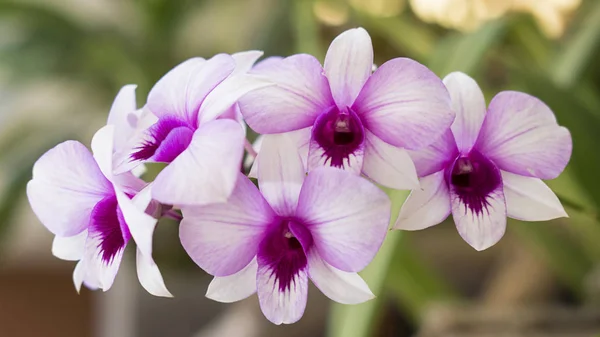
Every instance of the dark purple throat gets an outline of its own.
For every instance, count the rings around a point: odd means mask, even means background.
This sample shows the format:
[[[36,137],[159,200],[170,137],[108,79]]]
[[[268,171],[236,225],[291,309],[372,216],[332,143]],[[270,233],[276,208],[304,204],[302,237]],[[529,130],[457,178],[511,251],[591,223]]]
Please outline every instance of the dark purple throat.
[[[482,215],[489,205],[488,199],[491,193],[501,185],[502,181],[500,172],[496,166],[488,159],[476,150],[472,150],[468,155],[459,156],[455,161],[453,167],[449,167],[446,173],[446,181],[454,190],[463,203],[477,215]]]
[[[312,245],[312,237],[309,231],[302,225],[291,220],[278,219],[276,223],[272,224],[271,229],[260,243],[257,257],[260,265],[268,265],[278,281],[279,290],[283,292],[291,287],[296,275],[307,266],[307,259],[306,252]]]
[[[123,249],[131,238],[131,235],[117,202],[116,196],[112,195],[106,197],[96,204],[91,214],[91,219],[89,227],[89,235],[98,239],[98,246],[102,261],[106,264],[110,264],[119,251]]]
[[[312,137],[324,151],[323,156],[326,157],[326,163],[329,162],[330,166],[339,167],[343,167],[345,159],[347,162],[349,157],[359,149],[364,141],[365,137],[363,124],[357,114],[350,108],[341,111],[335,106],[321,114],[316,120],[312,132]]]
[[[145,160],[152,159],[153,161],[170,163],[188,147],[192,139],[195,129],[186,122],[172,117],[163,117],[147,130],[147,138],[136,150],[131,156],[131,160]]]

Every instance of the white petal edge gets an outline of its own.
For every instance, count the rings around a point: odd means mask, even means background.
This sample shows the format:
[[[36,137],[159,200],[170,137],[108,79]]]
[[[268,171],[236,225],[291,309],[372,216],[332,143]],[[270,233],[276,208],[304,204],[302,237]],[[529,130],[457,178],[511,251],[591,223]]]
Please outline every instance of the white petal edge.
[[[290,281],[290,287],[283,292],[279,290],[279,283],[269,266],[259,266],[257,274],[257,290],[260,306],[263,313],[268,320],[277,325],[284,324],[291,324],[300,320],[305,310],[308,292],[308,278],[306,269],[302,269],[298,271],[293,280]]]
[[[84,254],[85,244],[87,237],[89,231],[85,230],[80,233],[76,235],[68,237],[55,236],[52,245],[52,254],[56,257],[63,260],[72,261],[77,261],[82,259]]]
[[[256,292],[257,287],[256,282],[258,266],[255,257],[248,265],[238,272],[229,276],[221,277],[214,277],[209,285],[206,293],[206,297],[215,301],[225,303],[230,303],[242,300],[250,296]]]
[[[158,267],[151,256],[147,256],[142,253],[139,248],[136,251],[136,265],[138,278],[141,285],[152,295],[160,297],[173,297],[166,287],[162,276]]]
[[[252,68],[255,63],[264,53],[261,51],[253,50],[241,52],[231,54],[232,58],[236,61],[236,66],[232,75],[239,74],[247,73]]]

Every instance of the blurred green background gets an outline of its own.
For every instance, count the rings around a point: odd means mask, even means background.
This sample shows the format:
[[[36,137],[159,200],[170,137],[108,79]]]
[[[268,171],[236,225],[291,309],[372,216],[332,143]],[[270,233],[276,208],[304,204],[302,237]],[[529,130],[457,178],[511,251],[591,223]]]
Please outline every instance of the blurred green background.
[[[342,337],[385,336],[592,336],[600,331],[600,179],[600,46],[600,0],[261,0],[0,0],[0,290],[0,336],[63,336],[319,336]],[[451,221],[421,232],[391,232],[377,258],[362,274],[378,298],[358,306],[330,305],[313,287],[305,318],[292,327],[271,327],[261,316],[255,299],[231,306],[218,305],[202,297],[209,278],[184,255],[178,241],[176,224],[167,222],[156,232],[157,260],[178,300],[151,299],[137,288],[135,276],[121,278],[122,287],[104,294],[85,292],[78,297],[70,286],[71,263],[53,260],[50,251],[51,236],[32,215],[25,198],[25,184],[31,177],[31,166],[42,153],[65,139],[78,139],[87,145],[95,130],[104,124],[113,98],[121,85],[138,83],[138,103],[142,105],[149,89],[166,71],[189,57],[254,49],[264,50],[266,56],[310,53],[322,60],[329,42],[344,29],[364,26],[372,36],[377,65],[395,57],[410,57],[430,67],[440,78],[453,71],[463,71],[476,79],[489,99],[502,90],[521,90],[537,96],[552,108],[561,124],[571,129],[574,146],[571,162],[561,177],[548,183],[563,202],[571,218],[542,223],[522,223],[511,220],[504,240],[486,252],[476,252],[460,239]],[[400,191],[389,191],[397,210],[408,194]],[[119,309],[134,315],[116,315]],[[133,267],[124,265],[124,274]]]

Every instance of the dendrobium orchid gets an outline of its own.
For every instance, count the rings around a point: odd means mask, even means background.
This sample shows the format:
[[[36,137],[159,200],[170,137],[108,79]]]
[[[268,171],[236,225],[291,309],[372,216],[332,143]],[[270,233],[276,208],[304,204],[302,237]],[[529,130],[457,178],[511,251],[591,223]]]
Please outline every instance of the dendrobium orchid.
[[[149,93],[148,100],[145,108],[157,117],[157,121],[147,130],[142,141],[131,155],[131,160],[170,163],[155,179],[152,189],[152,198],[164,204],[173,205],[198,205],[225,201],[233,190],[241,164],[245,137],[245,132],[238,121],[227,118],[218,118],[225,113],[232,113],[235,118],[235,104],[239,97],[253,90],[266,86],[268,82],[245,74],[257,58],[261,56],[262,52],[247,52],[238,54],[234,57],[226,54],[219,54],[208,60],[197,58],[190,59],[177,66],[160,79]]]
[[[165,286],[161,275],[152,258],[152,236],[157,220],[144,212],[150,201],[149,189],[143,189],[146,184],[129,172],[117,175],[113,175],[113,161],[115,134],[115,125],[108,125],[98,131],[92,141],[93,154],[81,143],[74,141],[66,141],[45,153],[34,165],[32,180],[27,184],[27,194],[33,211],[44,225],[56,236],[52,247],[53,254],[61,259],[79,261],[75,269],[73,277],[77,291],[84,282],[88,287],[108,290],[112,285],[122,259],[124,250],[131,238],[135,240],[137,247],[137,269],[140,282],[148,292],[157,296],[171,296]]]
[[[528,221],[542,221],[567,216],[557,197],[540,179],[555,179],[563,170],[569,161],[572,149],[572,140],[568,130],[558,125],[555,117],[549,107],[536,98],[520,92],[506,91],[495,95],[486,111],[485,99],[476,82],[463,73],[452,73],[444,79],[452,100],[453,108],[456,112],[456,119],[452,126],[440,140],[426,149],[411,153],[421,180],[421,189],[414,190],[402,207],[395,228],[407,230],[423,229],[439,223],[452,213],[458,231],[464,240],[477,250],[483,250],[495,244],[504,235],[507,217]]]
[[[418,187],[418,180],[414,166],[404,148],[418,149],[426,146],[442,134],[444,129],[450,126],[454,118],[448,93],[441,80],[423,65],[407,58],[397,58],[384,63],[373,73],[373,51],[370,36],[363,28],[347,30],[332,41],[327,53],[323,68],[315,57],[304,54],[294,55],[279,61],[274,61],[258,69],[252,69],[250,73],[272,81],[275,85],[255,90],[242,97],[239,102],[240,109],[248,125],[258,133],[269,134],[298,130],[306,135],[298,137],[306,140],[299,152],[308,152],[307,170],[326,165],[345,169],[358,174],[362,173],[378,183],[392,188],[403,189]]]
[[[313,170],[306,176],[303,163],[297,152],[289,150],[294,142],[285,134],[264,136],[261,150],[261,159],[257,168],[260,190],[246,177],[240,174],[235,189],[227,203],[198,207],[183,207],[183,218],[180,228],[180,237],[183,247],[199,266],[215,277],[208,288],[207,297],[222,302],[238,301],[257,292],[262,313],[274,324],[294,323],[302,317],[306,305],[309,277],[326,296],[341,303],[352,304],[364,302],[374,297],[367,285],[357,273],[369,263],[378,250],[387,232],[390,213],[390,201],[384,193],[368,181],[348,172],[334,168],[324,167]]]

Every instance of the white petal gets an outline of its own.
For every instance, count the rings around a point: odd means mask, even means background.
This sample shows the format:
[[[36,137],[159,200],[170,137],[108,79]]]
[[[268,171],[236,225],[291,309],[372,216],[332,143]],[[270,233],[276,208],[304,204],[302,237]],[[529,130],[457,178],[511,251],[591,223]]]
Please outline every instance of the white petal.
[[[263,55],[263,51],[251,50],[252,51],[247,51],[235,53],[230,56],[235,60],[236,64],[235,71],[234,69],[233,75],[238,74],[247,73],[253,66],[256,61]]]
[[[83,260],[77,263],[74,270],[73,275],[73,281],[77,292],[80,293],[81,287],[82,283],[83,284],[85,273],[84,263]]]
[[[266,230],[276,217],[273,211],[252,182],[240,172],[239,178],[235,189],[226,203],[215,204],[202,207],[182,207],[183,219],[180,225],[180,238],[182,245],[188,254],[197,265],[212,275],[221,276],[227,276],[236,273],[246,266],[257,254],[258,246]]]
[[[403,205],[393,229],[408,230],[418,230],[427,228],[440,223],[447,218],[451,211],[451,203],[447,185],[444,178],[444,171],[440,171],[420,179],[421,181],[421,188],[413,190]]]
[[[367,31],[362,28],[356,28],[345,31],[333,40],[326,54],[324,65],[325,73],[328,78],[334,100],[339,107],[347,107],[351,106],[365,83],[371,74],[373,63],[373,49],[371,39]]]
[[[114,145],[115,125],[106,125],[96,132],[92,139],[91,147],[94,158],[103,174],[109,181],[113,182],[113,161]]]
[[[277,325],[295,323],[301,318],[305,310],[307,300],[308,286],[308,278],[306,269],[299,270],[290,283],[290,286],[283,291],[279,290],[279,282],[276,278],[276,275],[270,267],[265,265],[263,266],[259,265],[257,277],[257,291],[261,310],[268,320]]]
[[[152,189],[152,195],[154,199],[164,204],[175,205],[200,205],[221,202],[225,202],[233,190],[240,170],[243,152],[244,133],[238,123],[232,120],[216,120],[200,126],[196,131],[188,148],[183,152],[157,176]]]
[[[242,300],[250,296],[256,292],[257,272],[258,266],[255,257],[248,265],[238,272],[229,276],[221,277],[215,277],[208,286],[206,297],[213,300],[224,303],[230,303]]]
[[[285,133],[297,146],[298,151],[305,170],[307,166],[307,162],[309,151],[309,147],[312,127],[297,130]],[[260,155],[260,152],[264,135],[260,135],[256,140],[253,146],[258,154],[253,163],[249,173],[247,177],[254,178],[258,178],[258,166],[257,162]]]
[[[66,237],[55,236],[52,245],[52,254],[56,257],[63,260],[72,261],[77,261],[82,259],[84,254],[85,244],[88,233],[86,229],[80,233],[74,236]]]
[[[365,281],[356,273],[348,273],[335,268],[324,261],[319,255],[314,247],[308,254],[308,268],[309,276],[315,285],[329,298],[339,303],[346,304],[359,304],[375,298]]]
[[[149,197],[150,193],[150,187],[139,193],[138,194],[137,200],[132,200],[121,190],[115,185],[115,192],[119,205],[132,237],[140,251],[147,256],[152,256],[152,246],[154,230],[158,220],[145,213],[145,211],[150,201]]]
[[[101,246],[101,242],[98,236],[88,235],[83,261],[85,266],[85,272],[86,270],[84,281],[90,280],[94,280],[98,287],[104,291],[109,290],[114,282],[117,273],[123,258],[125,247],[120,248],[110,262],[106,264],[102,259]]]
[[[120,149],[124,147],[129,139],[135,131],[135,125],[132,125],[129,115],[136,111],[136,97],[135,92],[137,85],[130,84],[122,87],[115,98],[108,117],[107,124],[110,125],[114,125],[116,129],[115,136],[115,148]]]
[[[475,143],[485,117],[486,109],[485,97],[477,84],[472,78],[465,74],[460,72],[453,72],[445,77],[443,81],[450,95],[452,107],[456,114],[456,118],[451,127],[457,143],[458,149],[465,153],[469,151]]]
[[[412,189],[419,188],[419,182],[414,164],[408,153],[405,149],[396,147],[386,143],[373,134],[369,131],[365,129],[366,137],[366,141],[364,161],[362,171],[364,174],[379,184],[395,189]]]
[[[311,233],[315,244],[321,257],[335,268],[350,272],[356,272],[361,270],[372,260],[382,243],[388,229],[391,203],[386,194],[367,180],[348,172],[328,167],[324,167],[312,171],[306,179],[301,191],[298,203],[297,215]]]
[[[315,139],[311,138],[309,145],[309,149],[307,163],[308,172],[321,167],[334,167],[331,162],[335,159],[330,157],[326,154],[326,151]],[[342,166],[338,168],[359,175],[363,168],[365,143],[363,142],[346,158],[341,159]]]
[[[545,221],[562,217],[568,217],[558,198],[550,188],[541,180],[537,178],[527,177],[503,171],[501,171],[507,208],[507,213],[509,217],[525,221]]]
[[[265,135],[261,146],[260,159],[258,169],[258,181],[260,189],[263,195],[277,214],[284,216],[292,216],[295,212],[299,194],[305,175],[305,169],[299,154],[297,150],[297,146],[291,138],[286,134],[275,134],[271,135]]]
[[[138,278],[142,286],[152,295],[162,297],[173,297],[166,287],[162,276],[158,267],[152,258],[143,254],[138,247],[136,254],[136,262]]]

